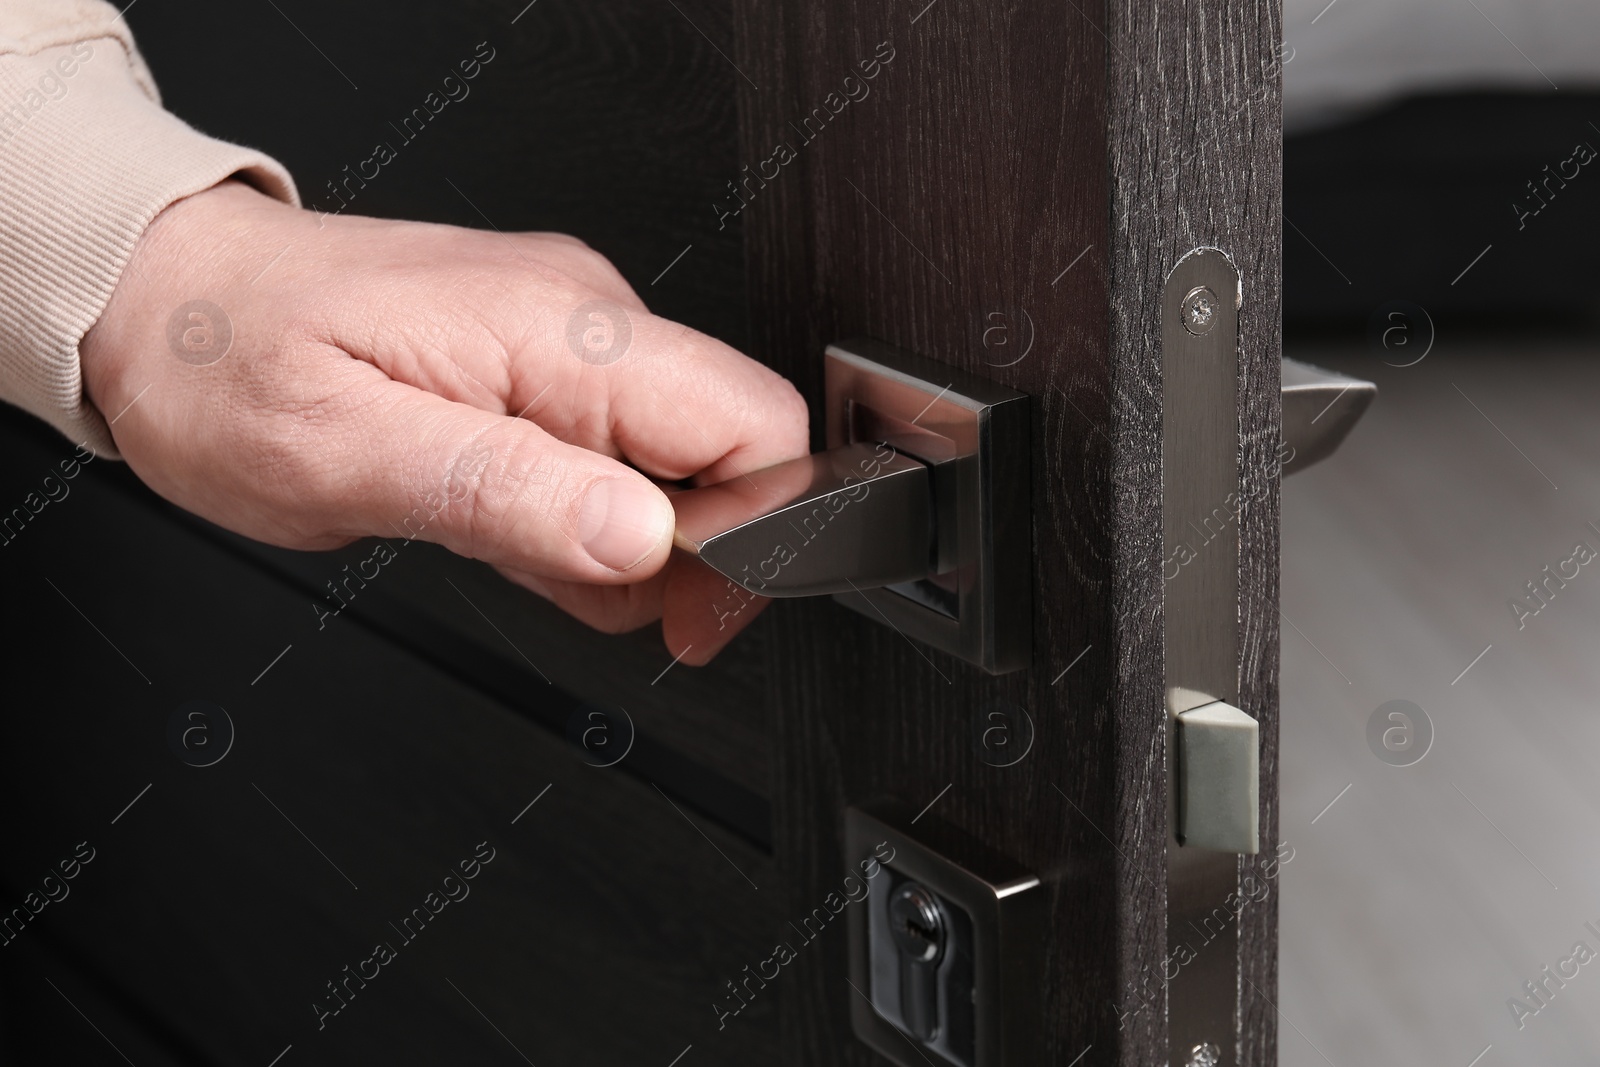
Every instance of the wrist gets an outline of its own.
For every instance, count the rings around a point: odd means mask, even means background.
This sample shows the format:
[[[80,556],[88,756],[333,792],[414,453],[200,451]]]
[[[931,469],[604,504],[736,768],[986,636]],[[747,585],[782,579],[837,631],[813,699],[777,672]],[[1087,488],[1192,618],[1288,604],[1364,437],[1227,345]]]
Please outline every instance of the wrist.
[[[162,349],[169,347],[169,320],[186,303],[220,293],[232,280],[229,265],[246,239],[244,234],[254,210],[265,208],[296,211],[239,180],[229,179],[200,192],[178,199],[161,211],[138,238],[103,311],[78,344],[84,394],[109,422],[149,383],[130,381],[139,362],[149,357],[152,340]],[[179,323],[175,343],[182,344],[183,324]]]

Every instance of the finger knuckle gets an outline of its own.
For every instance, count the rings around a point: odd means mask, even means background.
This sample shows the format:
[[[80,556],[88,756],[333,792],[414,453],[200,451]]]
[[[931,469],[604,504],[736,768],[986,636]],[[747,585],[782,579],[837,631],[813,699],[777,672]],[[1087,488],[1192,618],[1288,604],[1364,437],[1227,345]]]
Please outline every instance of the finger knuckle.
[[[743,418],[739,436],[746,441],[761,441],[781,450],[805,449],[809,443],[809,408],[804,398],[790,381],[770,371],[756,388],[744,390],[737,400]]]
[[[803,433],[807,431],[809,423],[809,407],[805,399],[793,383],[779,377],[771,410],[771,420],[776,430]]]
[[[582,242],[578,242],[573,246],[559,248],[550,258],[554,267],[578,286],[590,297],[598,293],[631,291],[624,277],[608,257]]]
[[[541,231],[533,235],[547,242],[575,249],[591,249],[590,245],[581,238],[571,234],[555,231]]]
[[[451,507],[461,509],[473,545],[490,549],[518,542],[524,553],[531,538],[540,556],[560,556],[567,540],[576,543],[577,518],[587,480],[558,458],[545,442],[522,432],[495,431],[478,436],[471,445],[464,445],[451,460],[447,495]]]

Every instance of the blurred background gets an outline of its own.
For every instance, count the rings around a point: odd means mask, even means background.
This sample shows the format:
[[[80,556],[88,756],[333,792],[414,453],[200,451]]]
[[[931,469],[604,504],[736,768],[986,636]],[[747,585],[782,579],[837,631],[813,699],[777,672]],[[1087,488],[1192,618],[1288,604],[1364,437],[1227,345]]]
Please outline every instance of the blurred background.
[[[1592,1064],[1600,1053],[1600,966],[1580,964],[1579,942],[1600,953],[1600,871],[1595,830],[1599,801],[1600,570],[1577,563],[1600,544],[1600,427],[1595,244],[1600,235],[1600,105],[1600,5],[1572,0],[1287,0],[1285,17],[1285,355],[1375,380],[1379,396],[1337,456],[1283,483],[1282,836],[1296,850],[1281,879],[1281,1053],[1285,1067],[1337,1064]]]

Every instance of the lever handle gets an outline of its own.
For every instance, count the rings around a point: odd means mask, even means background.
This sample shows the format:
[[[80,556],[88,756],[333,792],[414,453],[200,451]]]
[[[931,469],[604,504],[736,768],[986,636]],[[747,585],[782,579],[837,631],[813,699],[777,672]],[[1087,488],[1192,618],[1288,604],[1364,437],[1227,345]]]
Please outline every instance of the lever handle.
[[[831,595],[843,606],[995,675],[1020,668],[1031,662],[1032,586],[1029,398],[1022,393],[868,337],[827,346],[819,408],[830,450],[671,496],[676,512],[675,543],[744,589],[768,597]]]
[[[935,465],[915,459],[886,442],[859,442],[785,462],[713,485],[680,492],[671,497],[676,513],[675,543],[749,591],[768,597],[795,597],[860,592],[924,578],[940,571],[933,485]],[[1283,360],[1283,433],[1294,452],[1283,471],[1290,475],[1324,458],[1337,448],[1377,392],[1374,384],[1287,359]]]
[[[930,467],[884,443],[855,443],[765,468],[710,486],[683,491],[671,497],[676,514],[675,543],[747,590],[768,597],[797,597],[859,591],[909,581],[934,573],[935,549]]]
[[[1376,384],[1284,357],[1282,361],[1282,435],[1293,452],[1282,468],[1285,476],[1296,473],[1325,458],[1336,450],[1376,396]]]

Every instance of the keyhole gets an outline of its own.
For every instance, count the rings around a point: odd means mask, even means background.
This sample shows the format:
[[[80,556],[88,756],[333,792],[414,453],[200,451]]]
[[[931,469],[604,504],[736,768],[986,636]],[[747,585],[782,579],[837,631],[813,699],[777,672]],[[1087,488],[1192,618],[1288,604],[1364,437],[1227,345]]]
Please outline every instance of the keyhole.
[[[945,958],[946,922],[941,902],[930,890],[917,882],[905,881],[898,886],[888,901],[889,929],[900,955],[899,976],[900,1025],[911,1036],[926,1043],[934,1040],[940,1032],[939,971]]]
[[[927,888],[917,883],[908,881],[899,886],[889,902],[890,927],[899,950],[912,964],[935,965],[944,953],[945,925],[939,901]]]

